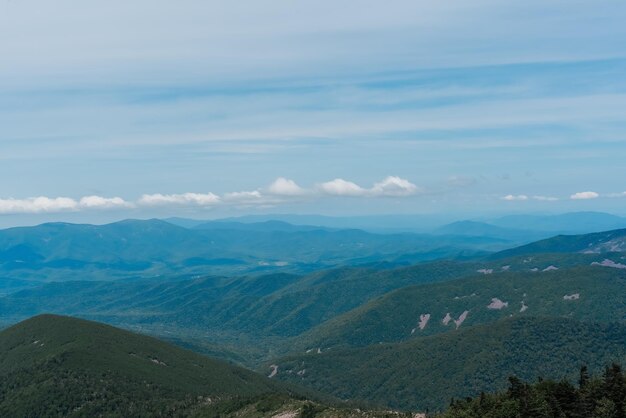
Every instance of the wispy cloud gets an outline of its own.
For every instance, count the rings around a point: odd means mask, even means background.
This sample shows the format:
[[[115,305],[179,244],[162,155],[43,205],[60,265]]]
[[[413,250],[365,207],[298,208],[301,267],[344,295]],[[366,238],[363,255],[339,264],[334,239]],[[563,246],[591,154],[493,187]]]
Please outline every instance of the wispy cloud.
[[[559,198],[551,196],[534,195],[532,198],[533,200],[551,202],[558,201],[559,199]]]
[[[42,196],[23,199],[0,199],[0,214],[5,214],[28,213],[34,214],[41,213],[51,213],[69,211],[77,211],[87,209],[111,209],[130,208],[134,205],[118,197],[108,198],[97,196],[87,196],[77,200],[66,197],[57,197],[53,198]]]
[[[510,194],[503,197],[502,196],[502,200],[509,201],[524,201],[528,200],[528,196],[526,195],[520,194],[522,195],[514,195]]]
[[[210,192],[208,193],[193,193],[171,194],[143,194],[137,203],[143,206],[153,206],[176,205],[207,206],[211,206],[217,204],[221,201],[220,197]]]
[[[584,191],[586,192],[581,192],[575,193],[570,196],[570,199],[575,200],[584,200],[595,199],[599,197],[600,197],[599,193],[592,191]]]

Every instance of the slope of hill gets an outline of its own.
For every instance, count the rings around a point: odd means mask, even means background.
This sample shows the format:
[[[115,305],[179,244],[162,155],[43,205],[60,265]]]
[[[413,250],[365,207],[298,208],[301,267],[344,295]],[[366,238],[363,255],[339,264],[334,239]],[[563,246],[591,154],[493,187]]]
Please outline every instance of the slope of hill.
[[[399,417],[400,413],[357,410],[324,395],[316,394],[301,388],[295,388],[244,369],[221,362],[168,344],[156,339],[135,334],[95,322],[53,315],[39,315],[0,332],[0,415],[4,417],[84,417],[88,416],[137,417],[157,416],[222,418],[231,417],[315,416],[322,417]]]
[[[615,253],[626,253],[626,229],[619,229],[617,230],[579,235],[561,235],[535,242],[515,248],[504,250],[493,255],[492,258],[505,258],[520,255],[529,255],[541,253],[579,253],[592,254]]]
[[[561,315],[560,306],[542,298],[540,289],[544,278],[555,278],[553,291],[548,297],[560,299],[565,295],[580,293],[579,305],[584,307],[594,290],[586,290],[594,284],[592,279],[568,289],[573,279],[581,280],[583,273],[576,273],[569,279],[567,268],[578,265],[587,266],[589,278],[621,275],[625,270],[589,265],[603,260],[604,255],[584,254],[514,257],[504,260],[472,262],[438,261],[394,269],[340,268],[302,276],[282,274],[242,277],[204,277],[188,280],[142,280],[107,282],[72,282],[54,283],[0,297],[0,320],[13,323],[39,313],[50,312],[93,319],[138,331],[162,336],[240,362],[251,364],[294,348],[303,350],[312,347],[402,340],[411,337],[411,330],[416,327],[415,336],[450,330],[465,310],[469,310],[465,325],[493,320],[521,309],[524,301],[530,314],[537,314],[545,302],[546,315]],[[506,309],[488,310],[492,297],[509,304]],[[425,329],[418,332],[420,314],[433,316]],[[515,284],[527,284],[528,298],[510,288]],[[439,323],[449,311],[451,317],[446,327]],[[436,282],[448,283],[416,288],[409,287]],[[386,325],[384,334],[378,331],[375,324]],[[597,319],[603,309],[589,313]],[[383,297],[383,295],[410,286],[405,290]],[[620,292],[614,292],[606,296],[609,300]],[[475,276],[471,281],[454,280]],[[473,293],[481,297],[464,297]],[[556,265],[561,270],[549,271]],[[428,297],[430,291],[438,297]],[[545,273],[533,271],[547,269]]]
[[[401,343],[372,345],[364,348],[334,349],[320,353],[316,351],[274,361],[278,369],[277,377],[288,382],[296,382],[328,392],[343,399],[365,399],[391,407],[413,410],[440,410],[454,397],[476,396],[482,391],[493,391],[505,388],[510,373],[530,381],[540,377],[557,379],[575,377],[571,364],[587,364],[593,372],[614,361],[626,362],[626,323],[602,324],[563,318],[506,318],[496,322]]]
[[[604,322],[621,321],[626,318],[626,306],[623,300],[623,295],[626,288],[626,270],[596,266],[587,266],[568,269],[540,272],[503,272],[451,281],[406,287],[396,290],[324,323],[301,336],[295,347],[301,350],[313,348],[327,349],[339,346],[363,346],[385,342],[395,342],[408,340],[491,322],[511,316],[545,316]]]
[[[527,383],[514,376],[510,377],[508,390],[493,394],[482,393],[479,397],[471,399],[455,400],[443,414],[437,415],[438,418],[487,417],[521,417],[538,416],[546,418],[578,418],[623,417],[626,413],[626,375],[619,364],[611,364],[606,367],[601,376],[591,376],[587,367],[582,366],[576,383],[543,379],[533,383]],[[574,370],[577,365],[571,365]]]
[[[42,315],[23,322],[0,332],[0,416],[60,416],[72,415],[91,416],[114,413],[120,416],[172,415],[179,410],[190,409],[221,399],[256,396],[272,392],[287,393],[285,389],[252,372],[196,354],[149,337],[137,335],[102,324],[66,317]]]
[[[254,358],[281,350],[282,342],[349,310],[353,309],[373,298],[395,289],[413,284],[448,280],[474,273],[479,265],[471,263],[433,262],[392,270],[377,270],[361,268],[342,268],[300,276],[284,274],[231,278],[225,277],[205,277],[196,279],[161,282],[142,280],[127,282],[72,282],[52,283],[36,288],[25,290],[0,298],[0,319],[17,321],[45,311],[83,317],[172,338],[182,338],[222,345],[225,351],[253,350],[246,354]]]

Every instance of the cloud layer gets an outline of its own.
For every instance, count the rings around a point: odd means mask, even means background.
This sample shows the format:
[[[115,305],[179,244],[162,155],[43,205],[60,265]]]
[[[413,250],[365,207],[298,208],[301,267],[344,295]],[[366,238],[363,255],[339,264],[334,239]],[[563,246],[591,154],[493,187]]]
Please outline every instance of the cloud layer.
[[[575,193],[570,196],[570,199],[575,200],[584,200],[595,199],[601,196],[596,192],[591,191],[587,191],[585,192],[581,192]]]
[[[204,193],[144,194],[134,202],[124,200],[120,197],[85,196],[77,200],[69,197],[60,197],[52,198],[43,196],[21,199],[9,198],[0,200],[0,214],[75,212],[85,210],[103,210],[160,207],[204,207],[208,208],[220,205],[246,206],[263,206],[274,205],[298,199],[306,199],[322,198],[326,196],[355,197],[406,197],[416,194],[420,189],[406,179],[394,176],[389,176],[367,189],[347,180],[337,179],[319,184],[310,189],[301,188],[295,181],[280,176],[266,188],[249,191],[228,192],[220,195],[209,192]]]
[[[396,176],[389,176],[367,188],[351,181],[340,178],[316,184],[310,188],[301,187],[293,180],[283,177],[279,177],[266,187],[254,190],[229,192],[219,195],[211,192],[199,193],[190,192],[184,193],[164,194],[160,193],[144,194],[134,201],[127,201],[120,197],[107,197],[91,195],[76,199],[68,197],[50,197],[42,196],[20,199],[12,198],[0,199],[0,214],[34,214],[83,211],[88,210],[109,210],[155,208],[210,208],[219,206],[226,207],[269,207],[292,202],[304,202],[331,197],[348,198],[404,198],[426,194],[425,190],[406,179]],[[626,198],[626,192],[601,194],[593,191],[584,191],[561,197],[541,195],[511,194],[500,197],[500,200],[512,202],[536,201],[541,202],[553,202],[565,200],[588,200],[602,198]],[[477,195],[476,198],[485,198]]]
[[[23,199],[0,199],[0,214],[31,213],[29,214],[46,213],[51,213],[69,211],[75,211],[87,209],[101,209],[130,208],[135,206],[119,197],[107,198],[99,196],[86,196],[78,200],[66,197],[59,197],[53,198],[42,196]]]
[[[422,190],[407,180],[396,176],[389,176],[381,181],[374,184],[371,188],[367,189],[360,186],[355,183],[339,178],[323,183],[317,185],[317,190],[324,194],[335,196],[362,197],[404,197],[416,194]]]

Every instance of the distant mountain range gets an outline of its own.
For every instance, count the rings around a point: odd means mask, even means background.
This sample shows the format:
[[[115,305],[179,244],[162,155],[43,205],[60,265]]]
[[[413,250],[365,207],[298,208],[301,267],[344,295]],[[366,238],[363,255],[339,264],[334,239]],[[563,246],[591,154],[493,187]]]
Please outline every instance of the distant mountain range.
[[[210,274],[217,275],[258,274],[277,271],[302,273],[336,266],[365,265],[384,267],[412,264],[416,262],[445,258],[464,258],[487,254],[492,251],[510,247],[511,243],[500,238],[414,234],[376,234],[354,229],[335,229],[312,226],[297,226],[277,221],[248,224],[233,222],[213,222],[197,224],[190,229],[159,220],[128,220],[105,225],[91,225],[52,223],[37,226],[0,230],[0,277],[7,279],[0,287],[0,291],[8,292],[44,281],[137,279],[146,278],[157,280]]]
[[[623,297],[626,286],[626,228],[583,235],[561,235],[509,249],[461,258],[457,252],[453,258],[399,266],[400,261],[412,262],[411,247],[436,235],[394,234],[372,234],[357,230],[318,229],[273,222],[246,225],[215,222],[183,227],[156,221],[129,221],[98,227],[87,225],[47,224],[39,227],[0,231],[0,259],[5,273],[13,273],[16,278],[2,279],[6,294],[0,297],[0,323],[9,324],[46,312],[86,318],[153,335],[189,349],[252,368],[275,379],[293,383],[343,399],[372,402],[387,407],[413,410],[440,409],[452,397],[475,396],[483,390],[502,390],[511,371],[525,378],[571,378],[572,364],[587,364],[595,370],[610,361],[626,361],[624,350],[626,313]],[[347,265],[308,272],[273,271],[269,273],[215,274],[212,266],[200,263],[189,267],[190,254],[201,258],[212,245],[223,254],[237,246],[253,254],[279,254],[287,260],[351,260],[359,254],[370,261],[370,266]],[[459,223],[443,228],[438,238],[444,240],[481,231],[483,224]],[[26,273],[46,274],[51,271],[63,279],[45,283],[29,281],[30,287],[16,290],[10,286]],[[136,268],[134,277],[122,275],[115,263],[141,262],[151,263],[149,269]],[[91,264],[53,264],[70,258]],[[510,233],[505,227],[489,227],[490,233]],[[284,402],[305,402],[280,392]],[[75,280],[92,271],[97,272],[88,280]],[[159,277],[143,275],[158,271]]]
[[[497,233],[501,232],[492,227],[497,227],[509,230],[549,234],[544,236],[559,234],[580,234],[604,231],[614,229],[626,228],[626,218],[602,212],[572,212],[561,214],[523,214],[498,217],[486,217],[474,219],[459,219],[453,220],[451,215],[383,215],[342,217],[338,216],[304,215],[284,214],[254,215],[214,220],[207,223],[214,223],[222,222],[247,224],[279,221],[295,225],[305,225],[338,229],[360,229],[376,233],[407,232],[432,233],[444,229],[449,225],[460,223],[461,228],[465,222],[482,224],[485,230],[481,230],[477,225],[472,226],[476,236],[488,235],[489,228]],[[166,221],[182,226],[192,228],[208,221],[179,218],[170,218]],[[463,233],[468,232],[461,229],[456,231]]]

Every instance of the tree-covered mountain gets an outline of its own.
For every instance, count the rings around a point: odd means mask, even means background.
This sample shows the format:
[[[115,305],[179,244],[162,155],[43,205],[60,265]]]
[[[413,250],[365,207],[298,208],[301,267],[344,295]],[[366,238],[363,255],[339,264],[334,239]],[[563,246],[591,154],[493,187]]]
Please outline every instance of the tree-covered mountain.
[[[360,348],[337,348],[321,351],[313,350],[308,353],[273,361],[278,368],[277,378],[290,382],[296,382],[325,391],[343,399],[361,399],[384,404],[392,408],[415,410],[442,410],[452,399],[478,395],[483,391],[503,390],[506,386],[508,377],[513,374],[529,381],[540,377],[556,379],[576,377],[571,364],[587,364],[592,371],[598,371],[607,364],[626,361],[626,324],[588,322],[565,318],[521,317],[504,319],[491,323],[399,343],[375,344]]]
[[[154,417],[267,417],[280,415],[294,417],[399,417],[400,413],[357,409],[330,397],[276,381],[239,367],[209,358],[150,337],[140,335],[95,322],[55,315],[41,315],[29,319],[0,332],[0,415],[4,417]]]
[[[165,343],[150,337],[138,335],[105,325],[78,319],[43,314],[0,332],[0,416],[95,416],[112,413],[118,416],[173,416],[184,410],[187,415],[204,404],[236,397],[251,397],[271,393],[289,393],[286,389],[254,373]]]
[[[55,283],[13,293],[0,298],[0,318],[4,321],[18,321],[39,313],[48,312],[84,317],[174,339],[181,343],[248,364],[293,350],[342,345],[362,345],[387,341],[396,341],[450,330],[456,327],[488,322],[512,314],[576,315],[606,321],[621,315],[619,302],[610,302],[619,294],[626,271],[601,265],[590,266],[606,256],[591,254],[558,254],[470,262],[440,261],[393,269],[340,268],[303,275],[275,274],[258,276],[228,277],[211,276],[192,279],[101,282],[76,281]],[[420,330],[421,315],[430,315],[427,324]],[[493,303],[507,304],[499,309],[487,308]],[[576,294],[580,299],[571,301],[562,299]]]
[[[388,293],[318,326],[301,336],[298,342],[300,350],[313,347],[326,349],[339,346],[365,346],[382,342],[398,342],[446,332],[479,324],[490,323],[505,317],[536,316],[560,317],[603,322],[622,321],[626,316],[626,307],[623,296],[626,288],[626,270],[601,266],[586,266],[573,268],[533,272],[502,272],[449,281],[404,287]]]
[[[398,288],[418,283],[436,282],[474,274],[479,264],[441,261],[426,263],[404,268],[385,270],[362,268],[340,268],[302,276],[279,273],[270,275],[241,277],[208,277],[186,280],[156,281],[146,280],[106,282],[73,281],[46,284],[39,287],[20,291],[0,298],[0,318],[18,321],[43,312],[51,312],[94,319],[137,330],[175,338],[201,340],[226,346],[226,351],[253,350],[249,354],[265,356],[273,352],[281,352],[292,346],[286,339],[292,338],[334,317],[357,307],[373,298]]]
[[[626,416],[626,376],[619,364],[606,365],[603,373],[591,376],[587,366],[581,366],[577,382],[548,380],[542,379],[534,383],[527,383],[514,376],[509,377],[508,390],[493,394],[481,393],[478,397],[453,401],[447,411],[436,417],[441,418],[508,418],[529,416],[543,418],[621,418]]]
[[[561,235],[510,249],[504,250],[494,255],[493,258],[505,258],[517,255],[529,255],[541,253],[568,253],[605,254],[616,253],[621,257],[626,251],[626,229],[620,229],[608,231],[588,234],[576,235]]]

